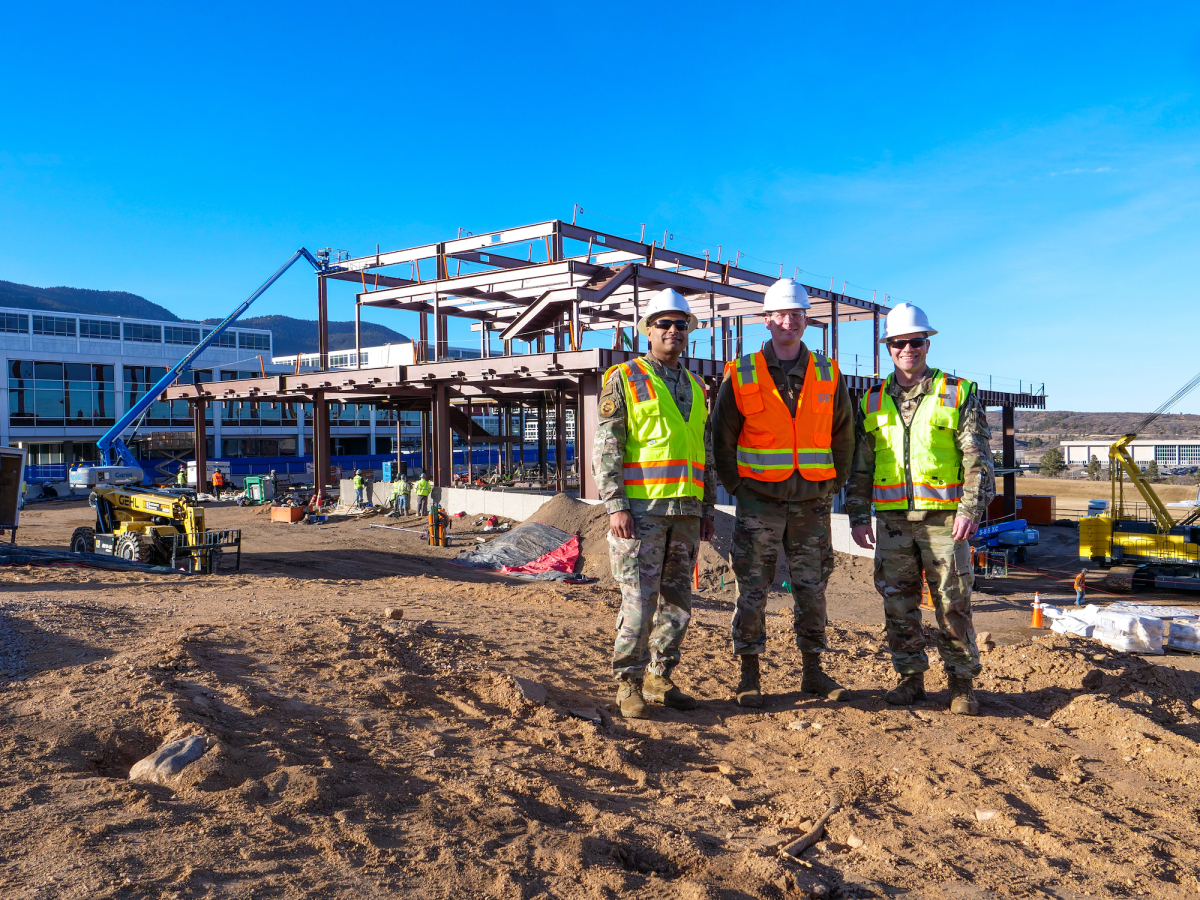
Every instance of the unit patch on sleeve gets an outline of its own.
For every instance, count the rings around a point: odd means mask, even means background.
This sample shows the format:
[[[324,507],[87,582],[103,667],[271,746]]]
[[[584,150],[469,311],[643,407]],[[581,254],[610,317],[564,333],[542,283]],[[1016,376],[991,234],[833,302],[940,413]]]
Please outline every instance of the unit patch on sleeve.
[[[606,418],[614,415],[617,409],[617,405],[615,399],[610,396],[605,396],[601,401],[599,405],[599,415]]]

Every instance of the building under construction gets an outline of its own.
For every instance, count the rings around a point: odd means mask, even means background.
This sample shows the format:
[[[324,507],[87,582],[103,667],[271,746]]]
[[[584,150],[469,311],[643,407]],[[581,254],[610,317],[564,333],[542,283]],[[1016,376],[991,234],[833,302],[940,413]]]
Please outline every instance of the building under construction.
[[[512,432],[512,410],[537,407],[539,458],[545,466],[548,445],[555,448],[552,480],[559,491],[567,484],[566,410],[575,411],[580,497],[598,497],[587,459],[594,434],[602,377],[609,367],[642,354],[636,327],[642,302],[654,291],[671,287],[686,296],[707,335],[682,362],[705,383],[714,402],[726,360],[742,355],[745,319],[760,316],[765,291],[784,272],[765,274],[740,266],[740,254],[727,258],[691,255],[642,239],[634,240],[559,220],[348,259],[321,258],[316,287],[320,366],[317,370],[215,383],[179,384],[167,390],[167,399],[188,401],[192,407],[199,483],[205,482],[206,404],[229,401],[311,403],[314,480],[318,491],[331,484],[329,404],[370,404],[379,409],[421,412],[421,456],[432,480],[441,487],[452,484],[453,433],[468,443],[501,445],[501,468],[513,470],[513,447],[526,439]],[[419,329],[409,364],[330,369],[327,300],[329,279],[357,284],[356,324],[364,306],[418,313]],[[808,339],[819,328],[823,351],[838,359],[840,324],[871,319],[874,331],[872,376],[845,374],[851,395],[857,398],[880,379],[879,327],[888,307],[816,285],[805,285],[811,299]],[[1003,471],[1014,467],[1014,409],[1044,407],[1045,395],[979,390],[985,406],[1003,408]],[[448,336],[449,317],[467,318],[481,339],[479,359],[451,358]],[[499,434],[487,433],[472,417],[483,406],[498,412]],[[1016,491],[1013,474],[1003,478],[1007,512],[1012,510]],[[597,348],[594,333],[606,333]]]

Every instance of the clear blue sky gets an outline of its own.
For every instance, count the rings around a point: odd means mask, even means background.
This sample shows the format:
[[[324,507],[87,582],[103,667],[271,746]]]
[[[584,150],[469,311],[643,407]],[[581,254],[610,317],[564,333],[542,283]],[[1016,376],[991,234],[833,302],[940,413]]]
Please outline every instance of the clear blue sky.
[[[190,318],[225,314],[299,246],[346,248],[357,254],[557,217],[570,218],[572,204],[777,263],[869,297],[873,289],[923,305],[940,331],[931,359],[942,367],[1046,384],[1052,409],[1152,409],[1200,368],[1200,107],[1200,6],[1183,4],[927,4],[918,11],[895,4],[456,4],[20,5],[6,10],[7,47],[0,61],[6,103],[0,131],[0,278],[24,283],[133,291]],[[257,303],[253,313],[316,316],[312,277],[298,270]],[[869,327],[847,328],[842,354],[870,354]],[[352,318],[353,291],[341,285],[331,293],[333,317]],[[375,313],[374,319],[410,333],[414,323],[402,314]],[[1200,395],[1181,408],[1200,413]]]

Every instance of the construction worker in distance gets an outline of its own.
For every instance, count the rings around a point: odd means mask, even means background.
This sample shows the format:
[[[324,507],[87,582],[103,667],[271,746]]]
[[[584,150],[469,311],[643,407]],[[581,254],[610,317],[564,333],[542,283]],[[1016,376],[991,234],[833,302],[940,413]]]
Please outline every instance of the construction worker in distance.
[[[613,673],[618,682],[617,701],[623,717],[648,718],[647,700],[680,710],[695,708],[696,700],[681,691],[672,680],[691,615],[692,574],[700,541],[712,539],[716,485],[711,466],[711,441],[704,387],[678,360],[688,346],[688,334],[699,325],[683,296],[669,288],[653,295],[637,328],[649,340],[647,355],[607,370],[599,400],[599,421],[591,462],[600,496],[610,516],[609,550],[612,572],[622,594],[613,659]]]
[[[183,488],[187,486],[187,479],[186,466],[181,464],[177,471],[177,486]]]
[[[360,508],[363,504],[363,497],[364,479],[361,469],[356,469],[352,481],[355,492],[355,506]]]
[[[402,474],[398,480],[393,482],[391,492],[393,507],[393,511],[391,515],[396,516],[408,515],[409,499],[409,492],[410,488],[405,474]]]
[[[423,471],[420,478],[413,484],[413,489],[417,496],[417,513],[420,515],[426,515],[428,511],[428,499],[432,491],[433,485],[427,478]]]
[[[792,279],[781,279],[767,289],[762,310],[770,338],[760,351],[729,361],[716,403],[713,439],[717,475],[737,503],[730,555],[738,593],[732,625],[733,648],[742,668],[735,699],[741,706],[759,708],[763,703],[759,660],[766,647],[765,611],[781,548],[789,566],[795,639],[803,660],[801,691],[837,701],[849,700],[848,692],[822,670],[821,653],[826,651],[826,587],[834,563],[830,516],[832,501],[848,475],[854,451],[853,405],[836,361],[808,348],[803,339],[810,302],[805,288]]]
[[[212,480],[213,495],[219,498],[224,486],[224,477],[222,471],[219,469],[213,471]]]
[[[1074,606],[1082,605],[1086,595],[1086,577],[1089,570],[1085,568],[1074,578],[1074,587],[1076,595]]]
[[[970,538],[975,534],[996,491],[988,422],[974,383],[927,366],[931,335],[936,334],[923,311],[909,303],[902,303],[887,314],[885,340],[895,372],[863,397],[856,416],[856,453],[845,497],[854,541],[866,550],[875,547],[875,584],[883,599],[889,649],[901,682],[883,698],[890,704],[906,706],[925,698],[924,673],[928,668],[920,611],[922,570],[930,590],[939,629],[938,648],[949,681],[950,713],[975,716],[980,708],[971,683],[981,670],[971,611],[972,572]],[[877,542],[870,523],[873,502],[879,526]]]

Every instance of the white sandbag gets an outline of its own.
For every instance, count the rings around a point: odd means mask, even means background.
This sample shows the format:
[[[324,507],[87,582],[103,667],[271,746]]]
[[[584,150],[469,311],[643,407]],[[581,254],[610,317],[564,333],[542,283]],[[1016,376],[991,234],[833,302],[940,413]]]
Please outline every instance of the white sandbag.
[[[1194,619],[1176,620],[1170,622],[1165,644],[1169,648],[1200,653],[1200,620]]]
[[[1166,624],[1162,619],[1104,610],[1098,614],[1092,637],[1111,649],[1123,652],[1160,655],[1164,652],[1163,647],[1166,630]]]
[[[1075,615],[1068,614],[1052,620],[1051,628],[1053,632],[1088,638],[1093,637],[1095,624]]]

